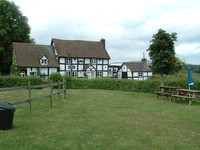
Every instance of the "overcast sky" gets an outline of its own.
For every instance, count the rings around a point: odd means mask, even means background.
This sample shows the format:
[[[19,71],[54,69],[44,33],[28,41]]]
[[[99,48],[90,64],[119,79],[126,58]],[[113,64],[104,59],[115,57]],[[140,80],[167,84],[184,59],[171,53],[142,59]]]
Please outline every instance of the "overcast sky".
[[[149,60],[148,52],[146,50],[149,46],[152,35],[157,33],[158,29],[163,29],[169,33],[176,32],[178,37],[178,41],[175,44],[176,53],[179,58],[187,63],[196,64],[200,64],[200,21],[199,17],[200,11],[200,0],[11,0],[19,7],[23,14],[28,17],[31,28],[31,37],[35,39],[37,44],[50,44],[52,38],[57,38],[67,40],[77,40],[98,41],[102,38],[106,39],[106,48],[111,58],[111,62],[139,61],[143,56],[144,52],[146,57]]]

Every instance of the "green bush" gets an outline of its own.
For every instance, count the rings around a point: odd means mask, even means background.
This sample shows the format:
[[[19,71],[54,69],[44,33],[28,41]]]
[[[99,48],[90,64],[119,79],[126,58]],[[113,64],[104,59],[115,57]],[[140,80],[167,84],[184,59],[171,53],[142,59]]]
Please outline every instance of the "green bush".
[[[111,78],[102,78],[92,79],[76,78],[66,77],[67,83],[67,88],[76,89],[95,89],[114,90],[128,91],[145,92],[153,92],[157,90],[159,85],[159,82],[155,81],[150,81],[144,80],[146,81],[128,80],[123,80]]]
[[[103,78],[91,79],[79,78],[65,77],[67,81],[67,88],[76,89],[95,89],[114,90],[128,91],[141,92],[146,92],[153,93],[159,90],[160,82],[160,77],[157,75],[145,80],[140,81],[136,80],[121,79],[109,78]],[[178,87],[187,89],[188,88],[187,81],[187,75],[179,74],[180,75],[166,76],[165,77],[165,85]],[[200,79],[196,78],[194,78],[195,85],[191,87],[191,89],[198,90],[200,90]]]
[[[9,87],[24,86],[25,86],[29,83],[27,82],[30,81],[32,85],[38,85],[42,84],[42,80],[40,78],[34,77],[27,77],[11,76],[0,76],[0,88]]]
[[[58,72],[53,72],[52,74],[51,72],[50,79],[51,80],[55,83],[59,81],[62,81],[62,75]]]

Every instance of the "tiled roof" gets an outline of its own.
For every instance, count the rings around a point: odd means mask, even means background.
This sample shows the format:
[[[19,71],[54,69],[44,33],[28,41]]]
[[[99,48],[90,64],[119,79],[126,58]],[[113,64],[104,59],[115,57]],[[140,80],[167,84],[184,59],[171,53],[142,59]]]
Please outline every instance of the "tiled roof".
[[[39,68],[46,67],[54,67],[58,68],[59,66],[59,65],[56,58],[53,48],[51,45],[38,45],[34,44],[20,43],[14,42],[13,45],[13,51],[17,56],[17,66],[22,67],[41,67]],[[40,57],[41,59],[43,55],[44,56],[47,57],[48,61],[48,65],[41,65],[40,62]]]
[[[109,59],[110,57],[107,52],[105,48],[103,43],[100,41],[90,41],[72,40],[62,40],[53,38],[51,44],[55,47],[58,57],[70,57],[87,58],[102,58]]]
[[[134,71],[139,72],[151,72],[152,71],[147,64],[143,64],[142,62],[124,62],[124,63],[132,72],[136,72]]]

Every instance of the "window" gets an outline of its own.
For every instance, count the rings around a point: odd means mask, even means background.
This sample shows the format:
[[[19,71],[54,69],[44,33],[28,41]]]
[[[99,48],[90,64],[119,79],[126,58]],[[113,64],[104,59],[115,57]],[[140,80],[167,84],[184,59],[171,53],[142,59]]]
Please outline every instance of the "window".
[[[138,72],[138,76],[141,77],[143,77],[143,72]]]
[[[45,65],[47,64],[47,59],[42,59],[42,64]]]
[[[66,64],[70,64],[71,63],[71,59],[70,58],[66,58]]]
[[[97,71],[97,77],[102,77],[102,72],[101,71]]]
[[[94,63],[92,64],[96,63],[96,59],[92,58],[91,61],[91,63]]]
[[[72,77],[77,77],[77,72],[72,72]]]
[[[66,70],[65,75],[70,76],[70,72],[68,70],[67,72]]]
[[[30,72],[30,76],[36,76],[36,72]]]
[[[40,64],[43,65],[48,65],[48,58],[47,60],[46,56],[43,56],[40,60]]]
[[[40,64],[43,65],[48,65],[48,60],[44,55],[40,60]]]
[[[76,66],[68,66],[68,69],[76,69]]]

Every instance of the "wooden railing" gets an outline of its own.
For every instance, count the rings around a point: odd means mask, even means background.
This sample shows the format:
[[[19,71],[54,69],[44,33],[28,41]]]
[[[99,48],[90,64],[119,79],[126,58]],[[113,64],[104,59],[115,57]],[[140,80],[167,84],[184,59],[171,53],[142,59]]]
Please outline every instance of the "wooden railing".
[[[23,89],[28,89],[28,93],[29,97],[28,99],[16,102],[11,103],[14,105],[17,105],[27,103],[29,103],[29,109],[31,114],[32,112],[32,102],[35,101],[50,97],[50,106],[52,109],[52,100],[53,96],[58,95],[59,97],[59,102],[60,100],[60,94],[63,93],[64,93],[64,99],[66,99],[66,84],[67,86],[66,80],[63,80],[63,82],[54,83],[50,82],[50,84],[35,85],[31,85],[31,82],[29,81],[27,86],[14,87],[6,88],[0,88],[0,92],[3,91],[9,91]],[[32,94],[31,89],[35,89],[38,88],[49,88],[49,95],[42,96],[40,97],[32,98]],[[54,86],[58,86],[58,92],[53,92],[53,88]],[[62,88],[63,87],[61,90],[61,84],[62,86],[63,84]]]

